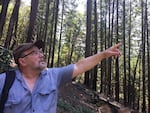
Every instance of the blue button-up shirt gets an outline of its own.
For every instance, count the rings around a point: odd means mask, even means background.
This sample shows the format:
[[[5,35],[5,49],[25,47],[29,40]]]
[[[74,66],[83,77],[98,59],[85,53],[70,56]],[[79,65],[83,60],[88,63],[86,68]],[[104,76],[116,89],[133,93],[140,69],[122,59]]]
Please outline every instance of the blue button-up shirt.
[[[67,66],[59,68],[49,68],[42,71],[37,81],[36,82],[32,92],[30,91],[25,82],[19,70],[16,70],[16,78],[10,90],[7,102],[6,101],[5,106],[4,113],[56,113],[57,101],[58,91],[59,87],[68,82],[71,81],[72,77],[73,69],[73,64]],[[0,75],[0,96],[4,85],[5,77],[5,73],[4,73]]]

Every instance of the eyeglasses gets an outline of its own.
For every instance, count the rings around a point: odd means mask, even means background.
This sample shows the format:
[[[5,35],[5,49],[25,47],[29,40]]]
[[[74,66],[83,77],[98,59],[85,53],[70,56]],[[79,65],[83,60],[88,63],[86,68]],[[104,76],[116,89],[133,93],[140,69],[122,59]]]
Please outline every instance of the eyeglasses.
[[[42,50],[38,50],[40,51],[32,51],[27,54],[20,57],[21,58],[23,58],[29,55],[41,55],[42,54],[43,55],[44,54]]]

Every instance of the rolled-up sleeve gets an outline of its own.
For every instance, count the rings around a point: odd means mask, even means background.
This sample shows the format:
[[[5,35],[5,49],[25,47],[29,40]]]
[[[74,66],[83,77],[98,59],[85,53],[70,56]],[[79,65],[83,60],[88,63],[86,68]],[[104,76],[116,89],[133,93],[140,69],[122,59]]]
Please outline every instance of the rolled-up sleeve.
[[[70,65],[58,68],[53,68],[51,72],[53,73],[49,75],[54,76],[51,78],[56,79],[53,81],[57,82],[56,85],[57,83],[57,87],[63,86],[65,84],[72,81],[72,77],[74,66],[74,64],[70,64]]]

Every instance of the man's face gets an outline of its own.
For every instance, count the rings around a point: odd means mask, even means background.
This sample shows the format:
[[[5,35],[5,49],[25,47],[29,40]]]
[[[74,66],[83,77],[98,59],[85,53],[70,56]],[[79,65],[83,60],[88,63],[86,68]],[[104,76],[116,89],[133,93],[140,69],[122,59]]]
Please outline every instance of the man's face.
[[[42,50],[39,49],[35,46],[33,46],[33,47],[23,53],[23,57],[21,59],[25,60],[24,61],[22,65],[22,66],[33,69],[34,70],[44,70],[42,69],[46,68],[47,65],[46,64],[44,55],[42,51]]]

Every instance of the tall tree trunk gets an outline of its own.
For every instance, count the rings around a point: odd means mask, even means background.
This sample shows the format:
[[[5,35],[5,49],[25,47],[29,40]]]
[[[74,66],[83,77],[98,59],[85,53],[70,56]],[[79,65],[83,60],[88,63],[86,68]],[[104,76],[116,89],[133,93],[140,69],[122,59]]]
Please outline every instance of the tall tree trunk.
[[[111,34],[110,36],[111,30],[111,2],[112,1],[108,0],[108,10],[109,14],[108,17],[109,15],[108,19],[109,17],[108,24],[109,22],[108,31],[108,47],[110,47],[112,42],[111,41]],[[107,88],[108,92],[109,97],[111,94],[111,82],[112,84],[111,79],[111,70],[112,72],[111,67],[111,60],[113,59],[109,58],[108,59],[108,70],[107,68],[108,74],[108,81],[107,79],[108,83],[108,90]]]
[[[18,18],[15,20],[17,20],[15,24],[14,32],[13,37],[14,35],[13,39],[12,46],[11,44],[10,50],[14,50],[13,49],[16,44],[17,40],[17,35],[18,23]]]
[[[34,33],[34,26],[36,21],[36,17],[38,6],[38,0],[31,0],[31,7],[30,18],[29,23],[28,34],[26,42],[30,42],[34,40],[34,35],[33,37]]]
[[[126,80],[127,82],[126,71],[126,44],[125,40],[126,42],[125,37],[125,22],[126,24],[125,20],[126,22],[125,15],[126,15],[125,12],[125,0],[123,0],[123,51],[124,55],[123,55],[124,69],[124,74],[123,85],[124,89],[123,87],[124,91],[123,89],[124,97],[124,104],[127,105],[127,92],[128,92],[126,88],[127,85]]]
[[[150,55],[149,50],[150,52],[149,39],[149,33],[148,26],[149,28],[148,23],[148,14],[147,16],[148,11],[147,8],[148,10],[147,4],[148,4],[147,0],[146,0],[145,9],[145,15],[146,21],[145,19],[146,24],[145,22],[146,26],[146,31],[147,45],[147,58],[148,72],[148,113],[150,113]]]
[[[57,24],[58,18],[59,6],[58,8],[59,4],[59,0],[56,0],[55,4],[55,8],[54,11],[55,9],[54,18],[54,33],[53,42],[52,53],[51,66],[52,68],[54,64],[54,56],[55,52],[56,40]]]
[[[52,55],[51,55],[52,54],[52,46],[54,45],[52,43],[53,42],[53,30],[54,30],[54,15],[55,15],[55,12],[54,9],[55,9],[55,3],[54,4],[52,10],[54,12],[52,13],[51,21],[50,22],[51,23],[51,28],[49,33],[48,43],[49,43],[49,49],[48,49],[48,58],[47,59],[48,59],[48,67],[50,67],[51,66],[51,62],[52,62],[51,57]],[[55,1],[54,1],[55,2]]]
[[[104,25],[105,23],[104,28],[104,46],[106,50],[107,46],[107,15],[108,11],[107,13],[108,9],[107,11],[108,6],[106,5],[108,5],[107,2],[109,1],[105,1],[105,5],[104,16]],[[104,72],[105,72],[103,76],[104,76],[104,80],[105,86],[103,83],[104,88],[104,92],[107,96],[108,92],[108,80],[107,77],[108,79],[108,75],[107,71],[108,73],[107,68],[108,70],[107,65],[108,67],[107,63],[108,64],[106,59],[104,59]]]
[[[57,62],[57,66],[61,66],[59,65],[60,63],[60,51],[61,47],[62,35],[63,26],[64,14],[64,0],[62,0],[62,9],[61,13],[62,11],[61,16],[61,22],[60,29],[59,40],[58,51]]]
[[[10,1],[11,0],[3,0],[2,5],[2,7],[0,15],[0,40],[1,38],[3,33],[3,29],[6,19],[6,15],[8,7],[8,5]]]
[[[70,45],[70,50],[68,58],[69,58],[68,64],[71,64],[73,54],[74,50],[74,47],[76,43],[76,39],[78,39],[76,37],[78,36],[72,36],[74,37],[70,39],[72,39]]]
[[[49,9],[50,5],[50,0],[47,0],[46,5],[46,13],[45,18],[44,31],[44,38],[43,36],[44,40],[44,43],[46,43],[46,38],[47,40],[46,36],[47,38],[47,33],[48,25],[49,15],[50,7]],[[44,48],[43,52],[45,50],[45,46]]]
[[[101,0],[100,1],[100,40],[101,38],[100,43],[101,47],[101,51],[103,51],[103,44],[104,40],[103,36],[104,28],[104,22],[103,17],[104,15],[102,5],[103,1]],[[101,62],[101,79],[100,92],[101,94],[104,90],[103,86],[104,82],[103,84],[104,78],[104,64],[105,66],[104,62],[105,64],[104,60],[102,61]]]
[[[145,81],[145,76],[146,78],[145,74],[145,70],[146,72],[145,67],[145,22],[144,24],[145,19],[144,16],[145,18],[144,13],[144,1],[143,0],[141,1],[142,15],[142,87],[143,85],[142,90],[142,98],[143,96],[142,105],[142,112],[145,113],[146,113],[146,98],[145,95],[146,97],[145,93],[146,95]]]
[[[117,57],[115,64],[115,100],[118,101],[119,101],[119,93],[120,86],[119,82],[120,84],[119,79],[119,60]],[[119,19],[118,21],[119,15],[119,9],[118,11],[119,7],[118,9],[119,5],[119,0],[117,0],[116,5],[116,10],[117,8],[116,14],[117,12],[116,21],[116,27],[117,25],[116,32],[116,41],[118,44],[119,32],[119,27],[118,29],[119,25],[118,26]]]
[[[130,59],[131,61],[130,55],[131,51],[130,53],[131,45],[131,41],[130,43],[131,37],[131,2],[130,0],[130,4],[129,17],[129,29],[128,33],[129,37],[128,42],[129,45],[128,50],[128,103],[131,107],[132,98],[133,100],[133,95],[132,95],[134,91],[134,89],[132,89],[131,84],[131,72],[130,67],[131,69]]]
[[[135,102],[136,104],[135,97],[136,99],[135,94],[135,88],[139,86],[135,86],[136,75],[137,71],[138,64],[140,64],[139,61],[140,63],[141,55],[141,49],[140,47],[138,56],[135,66],[133,73],[133,78],[132,82],[133,90],[134,90],[132,96],[133,100],[132,98],[133,104],[133,108],[135,108]],[[140,83],[139,82],[139,84],[140,84]],[[140,87],[139,88],[140,90]],[[137,102],[138,104],[138,101]]]
[[[139,110],[140,108],[141,98],[140,100],[141,95],[139,92],[139,95],[137,99],[138,101],[137,109]],[[139,76],[138,80],[138,84],[139,90],[138,91],[140,92],[140,89],[142,85],[141,84],[141,78],[143,77]],[[141,61],[140,59],[139,66],[140,68],[141,65]],[[139,72],[139,75],[141,75],[141,71],[139,70],[138,74]],[[141,56],[140,57],[141,59]]]
[[[14,24],[18,24],[16,22],[18,21],[18,17],[20,4],[20,0],[16,0],[16,2],[11,16],[9,25],[6,39],[4,46],[4,47],[9,49],[10,45],[10,44],[14,30],[16,25]]]
[[[87,0],[87,17],[86,26],[87,24],[86,33],[86,42],[85,53],[85,57],[91,56],[90,55],[90,49],[91,45],[90,47],[91,37],[91,18],[92,4],[92,0]],[[89,71],[88,71],[86,72],[85,73],[85,78],[84,85],[85,83],[88,87],[90,85],[89,80]]]
[[[97,34],[97,0],[94,0],[94,54],[98,53],[97,52],[97,48],[98,44],[96,43],[98,43]],[[92,89],[96,91],[97,87],[97,74],[98,68],[96,65],[94,68],[94,75],[93,79],[94,77],[93,82],[93,84],[92,87],[93,85]]]

